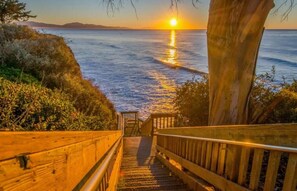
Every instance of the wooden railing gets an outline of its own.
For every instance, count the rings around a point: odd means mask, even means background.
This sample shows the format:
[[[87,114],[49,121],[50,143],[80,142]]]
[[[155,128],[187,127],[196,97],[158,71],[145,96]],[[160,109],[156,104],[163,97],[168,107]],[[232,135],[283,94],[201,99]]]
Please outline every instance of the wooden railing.
[[[87,191],[104,191],[108,190],[112,191],[116,189],[117,185],[118,173],[119,170],[121,165],[122,145],[122,139],[119,139],[114,145],[107,155],[104,159],[104,160],[99,163],[94,167],[93,168],[94,171],[90,177],[88,177],[86,182],[82,182],[83,187],[81,188],[77,188],[78,190]]]
[[[122,130],[123,131],[123,135],[127,137],[135,136],[139,136],[140,134],[140,128],[143,123],[143,120],[139,118],[139,112],[137,111],[123,111],[118,113],[117,114],[117,124],[118,130]]]
[[[161,129],[165,129],[173,127],[177,126],[176,125],[177,119],[177,115],[173,113],[152,113],[147,120],[142,123],[141,130],[141,134],[144,136],[152,136],[157,130]]]
[[[0,190],[49,190],[78,190],[86,188],[94,188],[101,191],[106,190],[115,190],[119,173],[122,155],[122,131],[103,131],[99,132],[0,132]]]
[[[263,125],[259,126],[233,126],[211,127],[183,128],[158,130],[157,141],[158,158],[181,177],[194,190],[198,190],[197,183],[188,175],[187,171],[192,173],[219,189],[224,190],[272,190],[295,191],[297,182],[297,125]]]

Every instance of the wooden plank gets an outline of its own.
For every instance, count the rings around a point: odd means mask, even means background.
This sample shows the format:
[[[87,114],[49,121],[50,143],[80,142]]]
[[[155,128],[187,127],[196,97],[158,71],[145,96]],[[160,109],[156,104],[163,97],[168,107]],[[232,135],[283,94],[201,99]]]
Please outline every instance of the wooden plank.
[[[196,159],[197,153],[197,141],[194,140],[193,143],[192,153],[191,162],[194,162],[194,164]]]
[[[115,163],[112,169],[112,171],[110,177],[110,181],[109,179],[107,191],[112,191],[116,190],[118,181],[119,179],[120,173],[120,169],[122,161],[123,155],[123,143],[122,141],[122,146],[120,147],[118,152],[117,155]]]
[[[207,142],[206,141],[202,141],[201,157],[200,162],[200,166],[205,167],[206,161],[206,150]]]
[[[224,174],[227,179],[232,180],[230,177],[231,177],[232,170],[234,162],[233,159],[233,151],[232,147],[233,149],[232,145],[227,145],[226,159],[225,172]]]
[[[172,144],[171,139],[169,136],[167,139],[167,142],[166,142],[168,150],[172,151],[172,153],[174,149],[173,148],[174,145]]]
[[[157,156],[157,158],[166,166],[177,176],[185,183],[186,183],[188,187],[192,190],[199,191],[215,191],[215,189],[211,186],[205,182],[191,176],[177,168],[176,166],[172,164],[167,160],[163,158],[159,153]]]
[[[144,136],[148,136],[152,135],[152,134],[154,131],[153,127],[154,125],[153,120],[154,119],[150,118],[144,122],[141,127],[141,135]]]
[[[240,141],[257,143],[264,144],[272,145],[293,147],[297,148],[297,138],[296,140],[297,132],[297,124],[275,124],[271,125],[240,125],[228,126],[196,127],[192,127],[174,128],[161,130],[159,133],[166,134],[170,134],[187,136],[202,137],[207,138],[222,139]]]
[[[171,127],[170,124],[170,117],[166,117],[166,128],[170,128]]]
[[[158,120],[159,121],[158,124],[158,129],[163,129],[162,122],[162,117],[159,117]]]
[[[171,117],[166,117],[166,128],[169,128],[170,126],[169,122],[170,118]]]
[[[190,171],[196,175],[201,178],[218,188],[222,190],[229,190],[244,191],[248,191],[248,189],[241,186],[233,182],[228,180],[223,177],[216,174],[193,163],[187,160],[186,160],[179,156],[169,151],[168,151],[161,147],[157,146],[157,149],[177,162]]]
[[[190,160],[191,155],[192,151],[192,145],[191,147],[192,140],[186,140],[186,159],[189,160]]]
[[[182,154],[182,148],[181,150],[182,146],[182,139],[180,138],[176,139],[178,140],[178,146],[177,144],[178,147],[178,151],[177,153],[180,157]]]
[[[211,163],[212,153],[212,142],[207,142],[206,156],[205,167],[206,169],[210,170]]]
[[[181,147],[182,151],[182,157],[185,158],[186,156],[186,148],[187,140],[186,139],[182,139],[182,149]]]
[[[154,125],[154,119],[152,118],[149,122],[149,126],[151,130],[150,136],[154,136],[155,131],[157,130]]]
[[[177,154],[178,152],[178,140],[176,140],[176,139],[171,137],[171,142],[173,146],[174,144],[174,148],[173,152]]]
[[[240,161],[239,170],[238,180],[238,184],[243,185],[245,184],[246,180],[246,178],[248,166],[250,154],[250,148],[244,147],[242,149]]]
[[[162,117],[159,117],[158,120],[158,129],[163,129],[162,124]]]
[[[297,154],[290,153],[286,171],[285,178],[284,182],[283,191],[295,191],[297,186]]]
[[[213,143],[213,150],[211,158],[211,171],[216,172],[217,168],[218,161],[219,151],[219,143]]]
[[[196,141],[197,143],[197,151],[195,156],[196,156],[195,164],[196,162],[196,164],[201,166],[201,160],[202,146],[202,142],[200,141]]]
[[[234,181],[237,179],[239,170],[239,165],[238,161],[240,160],[240,148],[239,146],[231,145],[227,145],[227,149],[226,166],[225,173],[228,179]]]
[[[169,138],[168,137],[164,137],[164,148],[168,149],[168,140]]]
[[[251,173],[250,182],[249,188],[252,190],[256,190],[258,187],[259,180],[262,164],[264,152],[264,150],[260,149],[255,149],[254,151],[254,155],[253,160]]]
[[[268,166],[266,174],[264,189],[266,191],[274,191],[275,189],[275,185],[278,172],[280,162],[281,154],[283,153],[276,151],[271,151],[269,157]]]
[[[7,190],[48,190],[49,187],[53,190],[72,190],[98,161],[102,158],[109,149],[121,136],[121,132],[113,132],[115,133],[104,136],[95,137],[90,135],[91,139],[80,142],[62,146],[60,147],[31,154],[27,154],[28,160],[27,168],[25,169],[20,167],[20,161],[15,158],[5,160],[0,162],[0,189]],[[36,139],[35,143],[43,144],[43,139]],[[20,153],[26,153],[27,150],[24,150]],[[52,145],[48,145],[50,149]]]
[[[35,153],[47,150],[58,148],[64,146],[81,142],[92,139],[109,135],[113,134],[121,131],[94,131],[84,132],[79,131],[75,132],[0,132],[0,161],[15,158],[15,156],[25,152],[28,153]],[[41,142],[42,139],[42,144],[40,144]]]
[[[226,153],[227,145],[225,144],[220,144],[219,152],[218,167],[217,172],[219,175],[223,175],[225,168]]]
[[[172,127],[173,127],[177,126],[175,125],[176,121],[175,123],[175,119],[176,118],[172,117]]]

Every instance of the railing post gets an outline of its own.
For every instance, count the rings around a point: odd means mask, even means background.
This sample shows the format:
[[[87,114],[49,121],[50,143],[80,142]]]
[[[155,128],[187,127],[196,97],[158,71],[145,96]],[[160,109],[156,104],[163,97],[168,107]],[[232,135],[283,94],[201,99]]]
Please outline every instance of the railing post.
[[[154,135],[154,118],[153,116],[150,123],[151,123],[151,136],[153,137]],[[149,124],[149,125],[150,125],[150,124]]]

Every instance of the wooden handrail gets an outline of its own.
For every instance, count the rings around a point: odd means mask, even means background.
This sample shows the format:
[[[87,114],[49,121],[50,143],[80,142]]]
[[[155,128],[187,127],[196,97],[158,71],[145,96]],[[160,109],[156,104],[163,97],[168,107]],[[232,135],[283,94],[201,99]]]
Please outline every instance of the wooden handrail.
[[[79,131],[75,132],[0,132],[0,190],[9,190],[12,188],[15,190],[48,190],[49,187],[53,190],[72,190],[78,187],[82,180],[99,161],[103,160],[106,155],[115,143],[122,135],[122,131],[100,131],[84,132]],[[118,169],[119,168],[120,158],[117,158]]]
[[[111,190],[115,190],[113,189],[117,186],[110,183],[111,173],[108,172],[108,169],[112,167],[113,169],[113,165],[110,164],[119,157],[119,149],[122,143],[122,137],[120,137],[104,159],[100,164],[99,166],[88,180],[80,190],[85,191],[104,191],[108,189]],[[119,171],[117,168],[114,170]]]
[[[248,142],[243,142],[228,140],[219,139],[215,139],[199,137],[187,136],[176,135],[162,134],[158,133],[155,135],[160,136],[176,138],[180,138],[184,139],[201,141],[212,142],[216,143],[233,145],[240,146],[255,148],[260,149],[270,150],[275,151],[285,152],[296,153],[297,155],[297,147],[289,147],[270,145],[260,144]]]
[[[173,167],[169,165],[170,161],[174,161],[182,167],[182,169],[187,170],[222,190],[257,190],[260,188],[266,190],[275,190],[275,186],[278,178],[278,187],[285,191],[295,191],[297,182],[297,124],[278,124],[276,125],[233,126],[214,127],[180,128],[159,130],[157,137],[157,149],[159,153],[157,157],[168,166]],[[279,169],[285,170],[284,178],[280,175]],[[262,134],[258,131],[262,128]],[[265,180],[263,174],[267,174]]]

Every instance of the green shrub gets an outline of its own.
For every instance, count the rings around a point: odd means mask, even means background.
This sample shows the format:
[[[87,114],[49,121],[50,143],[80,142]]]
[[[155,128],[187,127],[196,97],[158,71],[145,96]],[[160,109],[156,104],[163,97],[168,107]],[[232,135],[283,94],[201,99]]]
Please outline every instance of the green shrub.
[[[256,77],[251,94],[250,105],[250,115],[249,119],[250,123],[254,124],[275,123],[288,123],[297,122],[297,81],[295,80],[290,84],[286,83],[285,81],[281,84],[275,86],[275,68],[273,67],[271,72],[260,75]]]
[[[40,84],[40,82],[34,77],[25,73],[24,73],[19,69],[12,68],[1,66],[0,67],[0,77],[2,77],[11,81],[15,82],[19,82],[28,84],[32,84],[32,83],[36,84]]]
[[[52,35],[41,34],[32,29],[24,26],[8,25],[0,25],[0,41],[3,42],[0,46],[0,63],[2,67],[18,69],[24,73],[36,78],[43,86],[53,90],[57,89],[63,92],[73,104],[78,111],[88,117],[90,117],[85,121],[92,125],[90,129],[111,129],[115,127],[116,119],[114,106],[98,88],[92,85],[90,81],[83,79],[79,66],[71,50],[65,43],[63,38]],[[10,78],[7,76],[1,75],[6,78]]]
[[[183,119],[184,124],[180,124],[181,126],[188,125],[192,126],[197,125],[199,126],[208,125],[209,105],[209,90],[208,81],[206,77],[201,78],[203,79],[188,81],[182,85],[177,87],[176,92],[176,96],[174,101],[175,103],[175,107],[179,114]]]
[[[72,130],[77,128],[77,122],[78,118],[71,117],[78,113],[71,102],[67,100],[66,96],[56,91],[54,91],[34,85],[20,84],[13,83],[2,78],[0,78],[0,127],[15,130]]]
[[[3,129],[18,131],[33,131],[76,130],[102,130],[102,127],[106,126],[106,120],[99,116],[88,116],[78,111],[74,106],[73,102],[70,101],[68,95],[59,91],[41,87],[40,85],[30,84],[14,83],[0,77],[0,130]]]
[[[256,76],[252,90],[251,95],[249,109],[249,124],[287,123],[297,122],[297,80],[293,80],[292,84],[284,83],[275,86],[274,80],[275,74],[275,68],[273,67],[271,72],[262,75]],[[175,106],[176,109],[180,115],[184,122],[185,123],[181,125],[199,126],[208,124],[209,99],[208,90],[208,81],[205,77],[201,79],[189,81],[178,87],[176,91]]]

